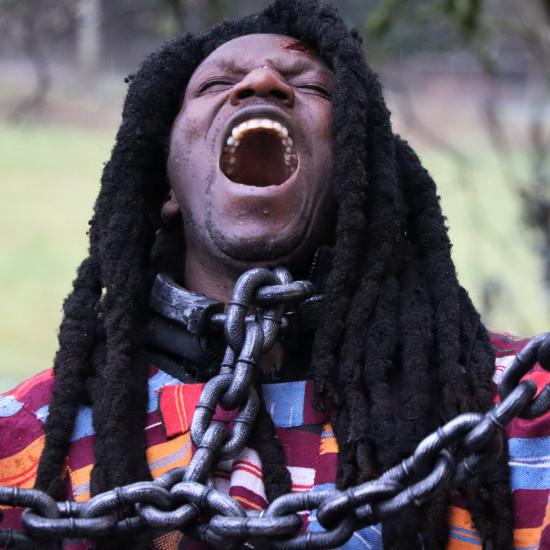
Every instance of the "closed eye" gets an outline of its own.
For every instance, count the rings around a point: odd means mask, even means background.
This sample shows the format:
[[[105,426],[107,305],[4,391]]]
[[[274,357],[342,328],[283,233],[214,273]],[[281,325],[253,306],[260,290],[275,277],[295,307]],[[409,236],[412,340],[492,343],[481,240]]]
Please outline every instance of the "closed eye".
[[[301,90],[305,90],[305,93],[309,93],[307,92],[310,91],[322,97],[330,100],[332,97],[332,92],[328,89],[322,86],[314,84],[302,84],[295,87]]]
[[[210,92],[217,91],[221,89],[225,89],[232,86],[233,82],[227,79],[215,78],[206,81],[197,88],[194,93],[195,96],[199,96],[206,92]]]

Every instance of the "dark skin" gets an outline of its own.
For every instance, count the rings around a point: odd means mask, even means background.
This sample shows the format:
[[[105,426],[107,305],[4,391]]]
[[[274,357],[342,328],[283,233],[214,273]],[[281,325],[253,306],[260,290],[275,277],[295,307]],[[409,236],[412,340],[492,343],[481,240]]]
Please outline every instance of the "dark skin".
[[[294,39],[282,35],[246,35],[226,43],[217,49],[198,66],[187,87],[182,108],[172,128],[168,166],[171,194],[161,211],[165,220],[183,214],[186,246],[185,283],[188,289],[228,302],[237,279],[244,271],[253,267],[283,265],[289,268],[296,278],[306,276],[315,250],[330,239],[335,206],[330,187],[332,161],[331,150],[331,93],[334,76],[317,56]],[[234,153],[227,153],[227,141],[233,134],[240,143]],[[251,120],[263,125],[261,129],[243,130],[238,126]]]

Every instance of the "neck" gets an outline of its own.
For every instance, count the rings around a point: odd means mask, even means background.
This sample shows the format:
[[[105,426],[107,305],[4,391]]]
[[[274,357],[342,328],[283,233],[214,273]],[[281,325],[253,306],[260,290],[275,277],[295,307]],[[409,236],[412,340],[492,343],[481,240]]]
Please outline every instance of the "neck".
[[[193,254],[192,251],[188,251],[185,264],[185,287],[190,291],[203,294],[208,297],[228,304],[232,297],[235,285],[239,277],[246,271],[255,267],[275,267],[271,265],[262,263],[251,265],[228,266],[224,264],[210,261],[201,254]],[[285,354],[280,343],[276,342],[272,348],[259,359],[258,366],[262,371],[280,371],[285,360]],[[297,270],[299,274],[309,268]]]
[[[195,255],[188,255],[185,264],[185,287],[191,291],[204,294],[210,298],[223,302],[227,304],[231,299],[234,287],[239,277],[246,270],[231,272],[222,268],[212,268],[204,262],[199,260]]]
[[[191,291],[204,294],[210,298],[227,303],[231,300],[236,282],[243,273],[251,268],[262,267],[270,268],[281,264],[277,262],[261,262],[253,263],[243,262],[225,263],[213,260],[203,254],[196,254],[189,250],[185,260],[185,287]],[[301,278],[307,278],[307,268],[289,267],[294,277]]]

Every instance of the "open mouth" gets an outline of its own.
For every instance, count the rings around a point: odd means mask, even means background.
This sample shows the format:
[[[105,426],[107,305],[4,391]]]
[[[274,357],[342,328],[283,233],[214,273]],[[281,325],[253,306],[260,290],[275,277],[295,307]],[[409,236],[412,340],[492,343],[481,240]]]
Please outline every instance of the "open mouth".
[[[223,148],[220,160],[220,168],[227,178],[236,183],[259,187],[276,186],[286,182],[296,170],[298,165],[298,157],[288,129],[282,123],[266,118],[252,118],[235,126],[227,138]]]

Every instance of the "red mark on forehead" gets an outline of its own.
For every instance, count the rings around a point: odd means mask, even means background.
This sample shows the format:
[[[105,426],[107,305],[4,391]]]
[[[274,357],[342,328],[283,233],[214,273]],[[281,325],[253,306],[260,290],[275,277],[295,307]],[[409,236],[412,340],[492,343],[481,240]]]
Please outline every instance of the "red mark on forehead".
[[[307,44],[298,40],[282,40],[279,47],[283,50],[287,50],[298,51],[307,55],[313,56],[315,53],[313,49]]]

